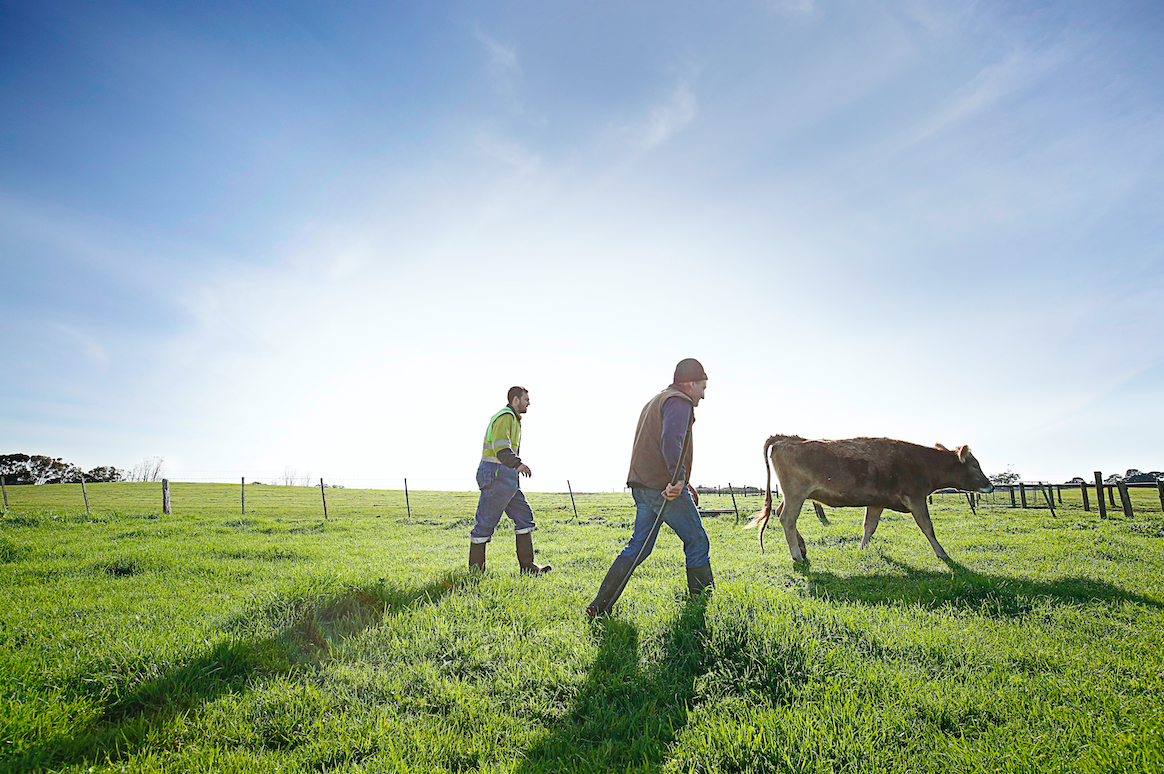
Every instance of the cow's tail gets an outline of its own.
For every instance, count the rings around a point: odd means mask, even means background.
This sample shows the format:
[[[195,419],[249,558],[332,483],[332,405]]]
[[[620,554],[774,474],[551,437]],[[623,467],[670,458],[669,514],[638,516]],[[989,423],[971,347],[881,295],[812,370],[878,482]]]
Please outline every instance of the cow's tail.
[[[771,436],[766,442],[763,449],[767,477],[765,501],[763,509],[754,514],[745,529],[759,528],[759,541],[761,552],[764,552],[763,541],[763,535],[772,512],[771,467],[769,460],[769,450],[776,438]]]

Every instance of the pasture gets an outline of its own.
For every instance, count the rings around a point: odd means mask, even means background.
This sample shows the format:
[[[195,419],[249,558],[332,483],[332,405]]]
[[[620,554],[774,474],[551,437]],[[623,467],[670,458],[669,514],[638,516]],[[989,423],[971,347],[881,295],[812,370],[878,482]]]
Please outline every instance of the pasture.
[[[938,561],[908,515],[886,512],[871,547],[860,552],[861,510],[829,509],[825,526],[807,508],[800,521],[809,561],[796,566],[771,528],[764,555],[731,514],[706,519],[718,589],[711,599],[687,600],[680,542],[665,528],[655,552],[634,575],[613,617],[592,623],[582,611],[629,534],[633,511],[629,494],[579,495],[577,520],[566,495],[529,493],[538,520],[537,561],[555,566],[547,578],[521,577],[505,520],[489,547],[487,572],[477,577],[464,568],[476,493],[412,492],[409,517],[402,492],[327,490],[330,519],[323,520],[318,488],[248,488],[246,516],[239,513],[239,486],[174,483],[172,516],[163,516],[157,484],[90,484],[93,513],[86,514],[78,485],[8,488],[11,505],[0,524],[0,771],[482,772],[1111,772],[1164,770],[1164,521],[1154,491],[1138,490],[1135,520],[1084,513],[1068,491],[1058,511],[1012,509],[989,497],[973,516],[963,496],[935,497],[934,528],[952,560]],[[731,507],[721,495],[703,505]],[[759,509],[753,496],[740,509]]]

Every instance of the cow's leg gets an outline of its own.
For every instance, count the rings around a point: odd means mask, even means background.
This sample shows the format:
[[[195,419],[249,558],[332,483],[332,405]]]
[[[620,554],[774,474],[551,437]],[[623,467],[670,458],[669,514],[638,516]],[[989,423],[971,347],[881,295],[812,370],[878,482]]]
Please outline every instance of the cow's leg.
[[[868,545],[872,537],[878,526],[883,508],[871,506],[867,506],[864,519],[864,534],[861,546],[862,550]]]
[[[805,499],[803,496],[797,498],[789,495],[787,492],[779,514],[780,521],[790,552],[793,561],[805,561],[806,553],[803,541],[796,527],[797,520]]]
[[[944,559],[949,557],[936,538],[925,497],[921,497],[914,500],[911,504],[911,511],[915,521],[931,545],[937,557]]]

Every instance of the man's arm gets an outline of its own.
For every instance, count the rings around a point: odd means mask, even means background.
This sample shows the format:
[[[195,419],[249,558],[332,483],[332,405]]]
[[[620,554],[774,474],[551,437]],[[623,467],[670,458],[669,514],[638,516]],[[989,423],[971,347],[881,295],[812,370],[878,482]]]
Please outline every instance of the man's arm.
[[[663,408],[663,423],[661,447],[665,463],[676,484],[668,486],[664,491],[664,498],[671,499],[683,491],[687,473],[685,469],[680,468],[682,462],[681,458],[685,436],[689,426],[693,410],[691,403],[676,395],[665,402]]]

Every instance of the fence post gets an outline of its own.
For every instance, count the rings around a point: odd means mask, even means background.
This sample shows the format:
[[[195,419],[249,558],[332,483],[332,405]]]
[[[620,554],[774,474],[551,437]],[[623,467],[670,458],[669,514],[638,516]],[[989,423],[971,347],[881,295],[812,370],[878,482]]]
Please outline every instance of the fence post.
[[[1053,518],[1056,516],[1055,511],[1053,493],[1051,489],[1051,485],[1047,484],[1045,487],[1040,484],[1040,489],[1042,492],[1050,510]]]
[[[320,480],[321,495],[323,504],[323,508],[325,519],[328,519],[328,515],[324,482],[322,478]]]
[[[1019,484],[1019,488],[1022,508],[1025,509],[1028,507],[1025,484],[1021,482]]]
[[[1091,511],[1087,489],[1087,483],[1084,481],[1079,483],[1082,495],[1083,507],[1086,513]]]
[[[733,504],[733,509],[735,513],[735,523],[738,524],[739,520],[739,516],[738,509],[735,497],[734,489],[729,481],[729,490]]]
[[[1106,506],[1104,502],[1103,491],[1103,483],[1101,471],[1095,471],[1094,475],[1097,492],[1097,501],[1100,519],[1106,519]]]
[[[405,477],[404,482],[404,491],[406,499],[406,508],[408,517],[411,518],[411,513],[407,480]]]
[[[1058,500],[1059,505],[1062,505],[1062,485],[1055,485],[1054,489]]]
[[[1116,484],[1119,491],[1122,507],[1126,518],[1131,521],[1134,517],[1130,497],[1126,483],[1121,481]]]
[[[1111,508],[1114,510],[1116,506],[1115,499],[1115,493],[1114,491],[1115,487],[1111,485],[1107,485],[1107,491],[1108,497]]]
[[[569,480],[567,480],[568,490],[570,497],[574,513],[576,523],[578,519],[578,515],[575,501],[573,493],[571,484]]]
[[[974,495],[970,492],[966,493],[966,497],[971,509],[972,514],[976,516],[976,509],[974,499]]]
[[[241,477],[241,514],[245,517],[245,477]]]
[[[1010,504],[1012,508],[1016,507],[1015,491],[1015,487],[1012,485],[1008,487],[1010,499]]]
[[[84,479],[84,475],[82,472],[80,479],[81,487],[85,504],[87,514],[91,516],[91,510],[89,501],[87,495]]]
[[[1156,483],[1162,511],[1164,511],[1164,478],[1158,478]],[[5,495],[5,507],[7,507],[7,500]],[[1,478],[0,482],[2,482]]]
[[[162,482],[163,508],[163,515],[171,515],[171,503],[169,485],[168,479],[163,479]]]
[[[0,489],[3,493],[4,510],[6,514],[9,508],[5,481],[4,477],[0,475]],[[1164,487],[1161,490],[1161,497],[1162,507],[1164,507]]]

